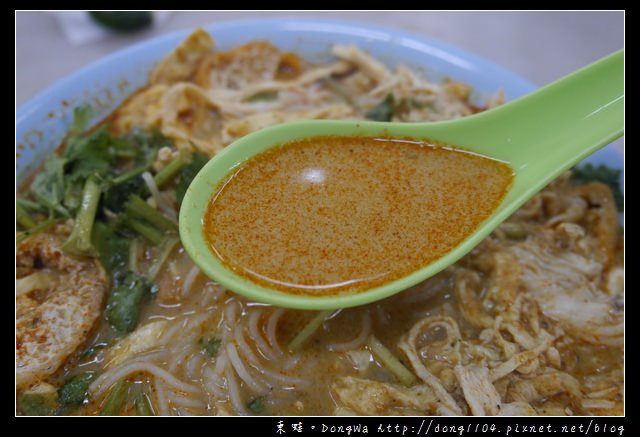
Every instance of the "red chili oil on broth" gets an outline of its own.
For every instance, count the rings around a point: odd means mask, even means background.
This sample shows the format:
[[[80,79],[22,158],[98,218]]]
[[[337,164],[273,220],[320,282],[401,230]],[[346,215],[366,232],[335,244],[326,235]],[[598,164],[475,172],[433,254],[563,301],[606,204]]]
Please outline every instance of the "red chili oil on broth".
[[[365,137],[325,136],[291,142],[269,150],[249,160],[223,182],[214,194],[205,214],[204,233],[215,255],[238,274],[254,282],[292,294],[322,296],[361,292],[392,281],[434,262],[451,250],[475,230],[501,202],[512,182],[513,172],[505,163],[460,149],[418,141]]]

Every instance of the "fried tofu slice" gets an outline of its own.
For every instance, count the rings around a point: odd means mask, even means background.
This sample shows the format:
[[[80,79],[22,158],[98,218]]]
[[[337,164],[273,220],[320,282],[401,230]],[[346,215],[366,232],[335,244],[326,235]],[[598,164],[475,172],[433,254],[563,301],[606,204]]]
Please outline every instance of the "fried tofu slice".
[[[102,267],[92,258],[78,257],[65,254],[60,248],[67,236],[67,230],[58,227],[51,231],[38,233],[21,243],[16,249],[16,389],[28,387],[55,373],[74,351],[87,340],[95,321],[100,317],[108,287],[108,280]]]
[[[205,56],[210,53],[214,46],[214,42],[211,36],[205,31],[199,28],[192,33],[175,49],[168,55],[164,57],[160,63],[154,68],[150,75],[149,85],[166,84],[172,84],[181,81],[189,80],[195,72],[197,67]]]

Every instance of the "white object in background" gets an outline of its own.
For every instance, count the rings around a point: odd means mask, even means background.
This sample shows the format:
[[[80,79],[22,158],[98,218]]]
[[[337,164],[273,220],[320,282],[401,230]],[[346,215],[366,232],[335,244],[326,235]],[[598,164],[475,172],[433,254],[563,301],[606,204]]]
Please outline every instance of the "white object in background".
[[[105,38],[113,34],[112,31],[96,22],[89,14],[88,11],[53,11],[52,13],[57,19],[66,38],[71,44],[76,46],[95,42]],[[153,14],[153,20],[150,28],[158,27],[164,24],[172,11],[151,11]]]

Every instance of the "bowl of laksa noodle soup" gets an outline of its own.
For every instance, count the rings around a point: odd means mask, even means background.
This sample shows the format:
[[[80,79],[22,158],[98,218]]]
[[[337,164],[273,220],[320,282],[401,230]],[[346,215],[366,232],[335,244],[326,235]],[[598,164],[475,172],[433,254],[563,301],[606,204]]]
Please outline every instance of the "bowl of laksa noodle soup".
[[[312,119],[351,119],[414,122],[446,120],[486,110],[533,89],[526,82],[491,67],[465,70],[453,58],[482,63],[479,59],[414,36],[345,23],[310,20],[268,20],[220,25],[171,36],[125,52],[145,65],[121,81],[114,57],[91,68],[116,78],[112,82],[121,93],[92,90],[93,99],[67,98],[60,110],[38,125],[20,110],[17,119],[17,136],[16,267],[16,415],[265,415],[269,416],[366,415],[596,416],[624,414],[624,275],[621,167],[584,162],[544,188],[463,258],[427,280],[389,298],[361,306],[323,311],[300,310],[259,303],[233,293],[205,275],[185,252],[178,234],[178,213],[188,185],[206,162],[235,140],[251,132],[283,122]],[[247,197],[246,210],[227,218],[210,209],[212,235],[239,219],[255,224],[253,239],[266,238],[273,224],[259,222]],[[332,149],[343,164],[376,155],[365,141]],[[381,248],[396,233],[408,232],[401,219],[388,226],[379,221]],[[325,276],[334,271],[328,246],[323,268],[304,272]],[[239,240],[223,251],[250,251],[255,242]],[[37,109],[61,95],[59,89],[29,105]],[[421,259],[420,240],[403,254]],[[265,179],[254,182],[271,190],[283,181]],[[323,250],[321,241],[314,241],[310,250]],[[307,154],[301,166],[317,162]],[[269,252],[259,252],[268,265]],[[298,223],[293,232],[306,232]],[[285,216],[280,233],[287,231]]]

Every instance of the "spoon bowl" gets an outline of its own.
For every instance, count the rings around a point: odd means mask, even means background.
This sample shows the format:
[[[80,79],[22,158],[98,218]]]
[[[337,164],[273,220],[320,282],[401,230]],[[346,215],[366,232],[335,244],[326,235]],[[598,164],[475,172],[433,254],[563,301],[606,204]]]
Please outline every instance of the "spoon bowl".
[[[623,135],[624,125],[624,50],[622,49],[531,93],[493,109],[455,120],[425,123],[402,123],[344,120],[312,120],[279,124],[247,135],[228,146],[211,159],[196,176],[184,196],[179,217],[180,236],[187,252],[204,273],[225,287],[252,300],[283,307],[316,310],[336,309],[366,304],[385,298],[419,283],[455,262],[471,250],[524,203],[554,179],[591,154]],[[358,293],[316,297],[286,293],[257,284],[235,273],[216,257],[207,242],[203,232],[203,218],[212,195],[232,171],[254,156],[272,147],[296,140],[327,135],[385,137],[434,141],[457,147],[508,163],[514,172],[512,185],[501,203],[485,221],[459,245],[437,260],[401,278]]]

